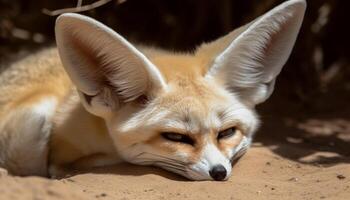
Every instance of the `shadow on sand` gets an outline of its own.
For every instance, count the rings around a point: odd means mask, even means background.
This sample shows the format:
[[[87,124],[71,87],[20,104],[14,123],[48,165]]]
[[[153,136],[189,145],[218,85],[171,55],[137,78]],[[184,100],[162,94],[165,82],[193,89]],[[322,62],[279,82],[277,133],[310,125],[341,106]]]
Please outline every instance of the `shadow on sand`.
[[[306,164],[312,164],[326,166],[331,166],[342,163],[350,163],[350,109],[346,107],[332,112],[308,112],[295,106],[294,107],[287,104],[283,106],[273,103],[260,109],[263,123],[255,138],[255,142],[267,147],[280,156],[298,162]]]

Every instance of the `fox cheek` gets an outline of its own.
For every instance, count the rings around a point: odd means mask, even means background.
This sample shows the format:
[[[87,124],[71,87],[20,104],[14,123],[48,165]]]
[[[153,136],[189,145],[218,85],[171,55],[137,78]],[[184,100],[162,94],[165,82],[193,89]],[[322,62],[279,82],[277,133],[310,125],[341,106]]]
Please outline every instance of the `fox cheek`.
[[[231,163],[235,162],[238,159],[245,154],[245,153],[248,149],[250,147],[252,138],[251,137],[243,136],[243,137],[240,143],[230,151],[229,155]]]

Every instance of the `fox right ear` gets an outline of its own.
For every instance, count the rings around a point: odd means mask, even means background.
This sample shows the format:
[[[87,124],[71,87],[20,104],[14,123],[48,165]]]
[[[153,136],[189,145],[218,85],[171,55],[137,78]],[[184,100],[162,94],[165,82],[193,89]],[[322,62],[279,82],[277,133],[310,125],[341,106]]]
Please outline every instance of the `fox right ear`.
[[[87,110],[98,116],[103,116],[115,109],[120,101],[127,102],[134,100],[141,96],[145,96],[150,97],[166,87],[165,81],[159,71],[146,57],[124,38],[109,28],[93,19],[82,15],[69,13],[61,15],[57,20],[55,30],[58,49],[62,62],[67,73],[77,88]]]
[[[265,101],[271,94],[274,88],[274,84],[277,76],[286,62],[292,50],[302,23],[306,6],[306,0],[290,0],[285,2],[268,12],[251,23],[228,35],[235,37],[225,49],[216,56],[206,76],[222,83],[230,90],[241,98],[245,102],[249,105],[254,106]],[[226,42],[229,37],[225,37],[209,46],[219,46],[220,42]]]

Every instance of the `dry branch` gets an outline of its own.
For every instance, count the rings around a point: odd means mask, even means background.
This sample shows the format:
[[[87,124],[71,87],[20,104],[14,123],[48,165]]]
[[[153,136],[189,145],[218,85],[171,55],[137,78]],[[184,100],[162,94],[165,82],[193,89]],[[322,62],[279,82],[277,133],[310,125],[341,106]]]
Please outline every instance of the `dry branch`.
[[[82,5],[82,0],[78,0],[77,7],[60,9],[51,11],[52,10],[45,9],[47,8],[42,9],[42,12],[45,14],[52,16],[56,16],[64,13],[75,12],[82,12],[94,9],[101,6],[106,4],[113,0],[100,0],[93,3],[92,4]],[[121,3],[125,1],[123,1],[118,1],[118,3]]]

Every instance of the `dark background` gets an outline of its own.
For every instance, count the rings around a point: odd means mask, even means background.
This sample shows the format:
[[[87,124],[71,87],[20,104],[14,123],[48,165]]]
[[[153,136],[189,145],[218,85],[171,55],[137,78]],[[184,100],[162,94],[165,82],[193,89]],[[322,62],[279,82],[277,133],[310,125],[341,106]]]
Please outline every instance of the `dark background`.
[[[264,125],[261,132],[271,132],[268,136],[279,140],[259,139],[262,134],[258,134],[257,140],[267,145],[284,142],[291,143],[288,137],[301,138],[302,143],[294,144],[308,149],[307,154],[317,149],[336,152],[344,157],[334,159],[349,162],[350,150],[350,65],[350,1],[342,0],[308,0],[308,7],[303,25],[292,55],[283,70],[277,82],[275,93],[268,102],[258,107],[261,114]],[[121,2],[116,0],[112,0],[102,6],[82,13],[101,21],[132,41],[159,46],[165,48],[180,51],[191,50],[204,41],[209,41],[225,34],[257,17],[283,1],[279,0],[129,0]],[[51,16],[44,13],[43,9],[54,10],[73,7],[77,4],[77,0],[0,0],[0,65],[4,66],[12,60],[22,57],[35,50],[54,44],[54,24],[56,16]],[[98,0],[83,0],[84,5],[93,3]],[[297,157],[306,155],[293,155]]]

